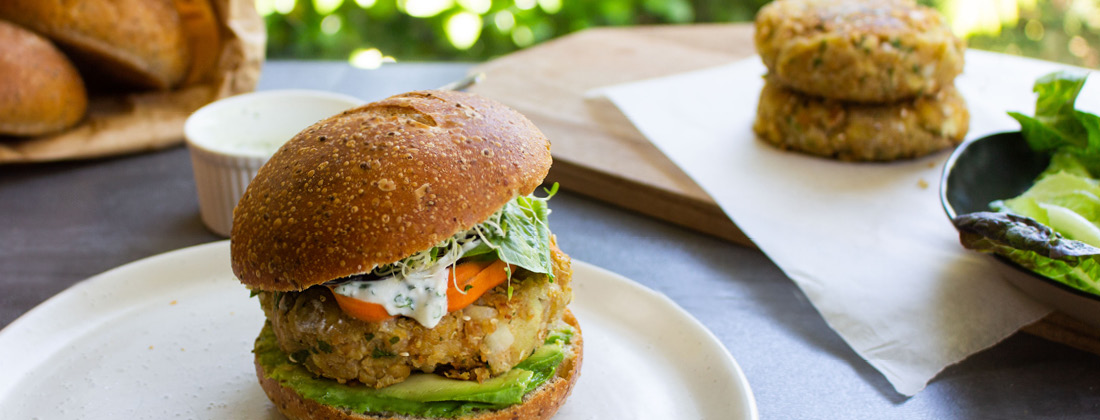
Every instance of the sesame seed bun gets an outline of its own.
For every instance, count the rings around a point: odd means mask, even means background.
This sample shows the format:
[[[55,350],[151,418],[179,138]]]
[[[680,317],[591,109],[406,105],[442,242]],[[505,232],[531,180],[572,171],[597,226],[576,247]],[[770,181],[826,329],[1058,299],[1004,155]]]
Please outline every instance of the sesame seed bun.
[[[530,194],[542,182],[551,164],[549,141],[527,118],[502,104],[471,94],[447,91],[424,91],[402,94],[350,110],[317,123],[292,138],[259,171],[235,209],[231,240],[232,267],[237,278],[251,288],[272,291],[301,290],[327,281],[370,271],[373,267],[398,261],[478,224],[516,196]]]

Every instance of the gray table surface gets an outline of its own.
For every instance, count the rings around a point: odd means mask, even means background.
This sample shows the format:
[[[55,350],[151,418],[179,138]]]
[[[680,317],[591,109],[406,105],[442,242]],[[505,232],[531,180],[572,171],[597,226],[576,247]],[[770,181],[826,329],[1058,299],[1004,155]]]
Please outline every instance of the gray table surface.
[[[551,226],[564,250],[575,258],[599,265],[666,294],[698,319],[721,340],[746,373],[763,419],[1096,418],[1100,418],[1100,356],[1092,355],[1021,333],[944,371],[914,398],[899,396],[878,372],[854,353],[825,323],[796,286],[763,254],[612,207],[565,191],[552,200]],[[5,326],[47,298],[88,277],[125,263],[179,248],[222,239],[208,232],[200,221],[188,153],[182,146],[156,152],[99,160],[0,167],[0,327]],[[437,87],[464,74],[469,64],[399,63],[372,70],[354,69],[340,62],[268,62],[258,89],[303,88],[338,91],[370,100],[409,90]]]

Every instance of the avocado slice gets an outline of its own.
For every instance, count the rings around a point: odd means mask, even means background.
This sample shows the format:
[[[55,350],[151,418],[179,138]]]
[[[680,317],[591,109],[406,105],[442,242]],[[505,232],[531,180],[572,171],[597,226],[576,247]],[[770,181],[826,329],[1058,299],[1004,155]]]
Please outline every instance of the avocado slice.
[[[421,402],[446,401],[470,401],[491,403],[512,404],[522,401],[527,389],[527,384],[534,376],[533,372],[522,369],[513,369],[503,375],[481,382],[451,379],[432,374],[416,374],[409,377],[403,382],[379,389],[378,394],[383,396]]]

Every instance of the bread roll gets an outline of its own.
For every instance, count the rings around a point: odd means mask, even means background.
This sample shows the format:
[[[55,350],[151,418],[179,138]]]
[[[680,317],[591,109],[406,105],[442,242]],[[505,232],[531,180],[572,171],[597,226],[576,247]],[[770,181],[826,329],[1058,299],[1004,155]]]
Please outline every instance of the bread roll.
[[[11,23],[0,20],[0,76],[0,123],[0,134],[24,136],[40,135],[62,130],[75,124],[83,117],[88,106],[84,83],[70,61],[49,41],[34,33]]]
[[[168,89],[177,85],[185,77],[190,65],[190,49],[174,0],[1,0],[0,5],[0,17],[34,30],[55,41],[65,49],[82,69],[127,85],[145,88]]]
[[[276,291],[298,290],[334,279],[370,271],[374,266],[398,261],[480,223],[518,195],[529,195],[543,180],[551,166],[550,142],[525,116],[497,102],[471,94],[447,91],[422,91],[398,95],[345,112],[314,124],[288,141],[257,173],[236,207],[232,231],[232,266],[239,279],[250,287]],[[315,224],[323,222],[332,228],[318,229]],[[323,189],[324,195],[311,193]]]

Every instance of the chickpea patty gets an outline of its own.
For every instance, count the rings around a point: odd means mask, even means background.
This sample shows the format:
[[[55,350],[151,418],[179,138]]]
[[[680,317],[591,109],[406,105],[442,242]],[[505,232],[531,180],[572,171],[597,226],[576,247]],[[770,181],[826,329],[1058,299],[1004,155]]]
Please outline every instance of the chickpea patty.
[[[484,380],[507,371],[524,359],[545,340],[548,330],[558,323],[572,298],[571,279],[572,271],[569,257],[555,248],[551,251],[555,277],[551,283],[547,275],[518,270],[511,281],[513,293],[509,300],[506,283],[487,292],[473,304],[461,310],[447,314],[434,328],[427,329],[411,318],[398,317],[379,323],[364,322],[350,317],[341,310],[326,287],[317,285],[300,292],[261,292],[258,297],[283,351],[315,374],[342,382],[353,381],[380,388],[402,381],[415,371],[434,372],[455,378]]]
[[[761,92],[754,129],[760,138],[781,148],[850,161],[885,161],[917,157],[957,145],[963,140],[968,129],[969,115],[964,100],[952,86],[947,86],[933,96],[922,96],[914,100],[882,105],[872,105],[849,103],[803,95],[781,86],[769,79]]]
[[[950,85],[963,68],[965,43],[953,35],[943,16],[933,9],[917,5],[910,0],[778,0],[760,9],[755,20],[755,46],[770,74],[776,81],[803,93],[839,100],[877,103],[898,101],[936,92]]]

